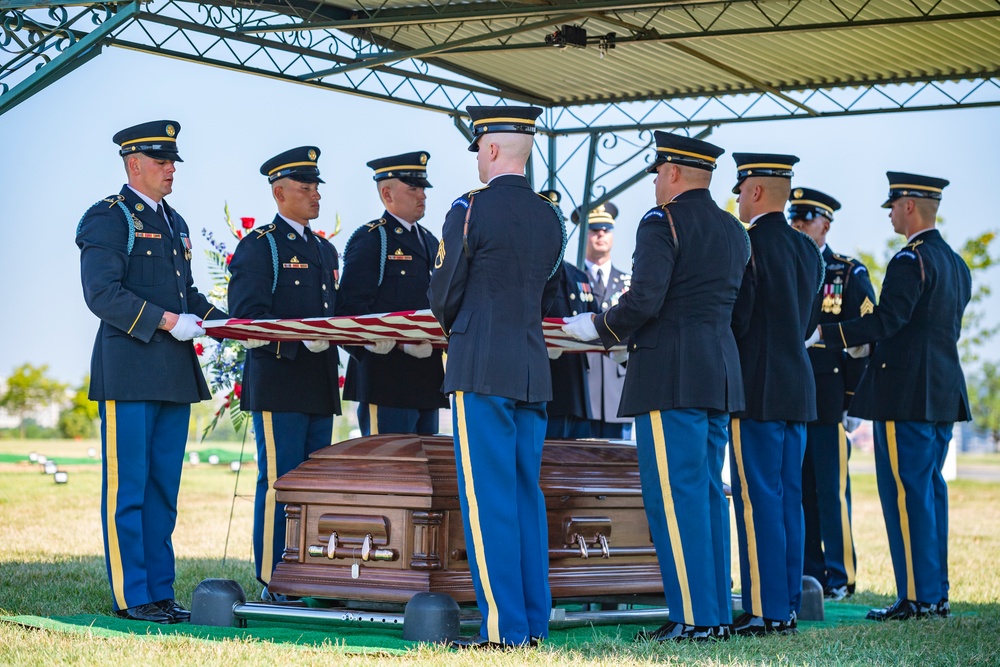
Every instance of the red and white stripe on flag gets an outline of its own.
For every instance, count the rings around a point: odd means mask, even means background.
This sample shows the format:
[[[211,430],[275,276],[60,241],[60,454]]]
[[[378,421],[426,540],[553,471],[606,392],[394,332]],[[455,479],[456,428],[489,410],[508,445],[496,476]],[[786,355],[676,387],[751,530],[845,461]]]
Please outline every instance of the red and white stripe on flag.
[[[249,338],[272,341],[324,340],[339,345],[360,345],[383,339],[393,339],[399,344],[429,341],[437,347],[447,348],[447,338],[429,309],[357,316],[343,316],[328,318],[261,320],[232,319],[226,320],[208,320],[202,323],[209,336],[241,340]],[[543,332],[547,347],[571,352],[604,351],[602,346],[580,342],[562,331],[563,318],[546,318],[543,322]]]

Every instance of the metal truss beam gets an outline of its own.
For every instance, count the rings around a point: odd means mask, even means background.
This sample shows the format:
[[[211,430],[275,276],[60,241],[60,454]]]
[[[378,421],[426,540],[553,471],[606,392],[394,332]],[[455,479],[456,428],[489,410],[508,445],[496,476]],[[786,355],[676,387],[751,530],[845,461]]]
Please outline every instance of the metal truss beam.
[[[72,40],[71,45],[63,49],[61,53],[8,90],[7,85],[0,79],[3,93],[0,97],[0,114],[4,113],[39,91],[57,81],[94,57],[100,54],[103,42],[116,30],[134,19],[139,11],[139,4],[137,0],[122,8],[92,31],[77,38],[67,29],[48,34],[49,41]],[[30,62],[32,54],[28,49],[28,59],[15,60],[14,65],[19,68]],[[36,43],[44,50],[45,38]],[[9,68],[6,62],[1,74]]]
[[[970,12],[955,14],[924,15],[865,20],[846,20],[842,22],[785,25],[777,24],[767,24],[756,27],[739,29],[715,29],[708,27],[703,30],[662,34],[650,29],[638,30],[631,37],[617,36],[614,41],[615,47],[639,43],[691,41],[709,38],[762,36],[768,35],[834,31],[852,29],[942,23],[983,20],[1000,18],[1000,10],[984,12]],[[531,43],[503,44],[463,47],[450,50],[451,54],[460,54],[552,49],[552,46],[542,40]],[[612,25],[620,26],[622,22],[612,20],[608,17],[592,14],[591,19],[598,21],[607,21]],[[598,41],[596,36],[591,41]]]
[[[554,4],[539,4],[528,6],[488,6],[484,3],[478,7],[467,4],[457,4],[438,8],[433,6],[429,12],[426,8],[386,9],[373,12],[367,18],[358,10],[358,17],[321,22],[311,22],[307,25],[301,24],[270,25],[265,27],[248,27],[243,29],[250,32],[277,32],[318,29],[337,29],[344,30],[401,27],[415,25],[487,20],[518,19],[551,15],[555,13],[574,13],[654,9],[673,4],[662,0],[650,0],[643,2],[617,2],[605,0],[583,0],[576,2],[566,2]],[[709,4],[714,0],[706,0],[702,2],[683,3],[687,5]]]
[[[451,49],[491,39],[501,38],[574,19],[575,15],[559,15],[545,20],[524,24],[503,30],[492,32],[457,40],[444,42],[430,46],[404,51],[394,51],[379,55],[365,55],[354,61],[339,67],[319,71],[305,77],[310,80],[343,73],[356,69],[365,68],[382,64],[427,56],[450,51]]]

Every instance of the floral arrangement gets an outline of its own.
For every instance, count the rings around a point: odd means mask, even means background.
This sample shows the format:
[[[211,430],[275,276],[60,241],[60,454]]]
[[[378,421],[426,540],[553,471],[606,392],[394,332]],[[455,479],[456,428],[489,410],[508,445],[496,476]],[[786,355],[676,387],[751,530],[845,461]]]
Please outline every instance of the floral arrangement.
[[[202,433],[202,439],[208,436],[226,416],[230,419],[235,431],[240,434],[248,423],[248,416],[240,409],[241,379],[246,350],[239,341],[226,339],[220,342],[205,337],[205,343],[199,342],[195,344],[195,352],[203,359],[202,366],[214,397],[222,398],[220,406]],[[213,281],[213,287],[207,295],[210,302],[221,311],[228,312],[228,286],[230,279],[229,266],[232,256],[225,243],[217,240],[212,232],[203,229],[202,234],[210,246],[205,252],[209,260],[209,272]],[[239,226],[232,220],[227,202],[224,206],[225,223],[234,238],[238,241],[255,226],[255,217],[239,217]],[[341,231],[341,219],[337,213],[334,231],[328,234],[319,229],[313,232],[325,238],[336,236]]]

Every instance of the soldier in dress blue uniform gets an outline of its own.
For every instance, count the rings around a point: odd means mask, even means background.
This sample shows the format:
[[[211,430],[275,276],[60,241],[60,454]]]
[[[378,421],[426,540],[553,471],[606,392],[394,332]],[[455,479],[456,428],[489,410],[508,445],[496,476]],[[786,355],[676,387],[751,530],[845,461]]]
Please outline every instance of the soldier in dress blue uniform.
[[[192,243],[186,222],[163,198],[172,192],[175,163],[181,161],[175,142],[181,125],[170,119],[139,124],[116,133],[113,140],[120,148],[129,182],[118,192],[90,207],[78,225],[76,241],[80,248],[83,291],[89,309],[101,319],[92,356],[89,398],[99,402],[103,451],[102,514],[106,563],[115,614],[124,618],[169,624],[189,620],[190,614],[174,601],[174,557],[171,538],[177,516],[177,498],[192,403],[211,398],[191,338],[205,334],[199,322],[209,316],[225,318],[194,286],[191,273]]]
[[[851,487],[848,469],[851,447],[847,434],[857,428],[861,421],[847,415],[847,410],[866,363],[866,359],[853,359],[841,349],[829,349],[820,343],[807,349],[815,377],[818,418],[807,425],[807,438],[802,474],[802,493],[805,522],[804,574],[816,578],[823,586],[826,599],[840,600],[854,593],[856,561],[851,526]],[[853,258],[835,253],[828,245],[826,240],[835,212],[840,209],[840,202],[821,191],[808,188],[796,188],[792,191],[788,216],[793,227],[811,237],[821,249],[826,265],[825,282],[819,297],[819,323],[838,322],[871,313],[876,299],[865,264]]]
[[[553,398],[542,320],[554,300],[566,237],[560,212],[548,200],[533,192],[523,172],[532,149],[535,120],[542,110],[534,107],[473,107],[467,108],[473,122],[474,138],[469,150],[476,151],[480,180],[487,186],[456,198],[446,218],[430,285],[430,307],[449,339],[444,391],[452,396],[458,486],[471,576],[483,622],[478,636],[456,642],[456,646],[525,645],[547,636],[551,602],[548,580],[548,544],[545,502],[539,483],[542,449],[546,427],[545,403]]]
[[[971,275],[967,264],[949,246],[934,225],[943,190],[949,183],[946,179],[888,171],[889,195],[885,204],[895,232],[907,238],[907,245],[888,262],[879,303],[869,316],[820,326],[821,341],[831,349],[848,348],[853,357],[860,345],[876,343],[869,364],[862,377],[849,411],[852,416],[873,420],[878,488],[887,530],[898,595],[897,601],[885,609],[873,609],[867,617],[876,620],[900,620],[932,614],[950,615],[947,557],[948,507],[947,486],[941,473],[955,422],[971,419],[967,391],[957,346],[963,315],[971,296]]]
[[[796,632],[796,616],[800,608],[804,546],[801,483],[807,424],[817,418],[814,376],[803,342],[815,326],[819,316],[814,304],[824,278],[824,260],[814,240],[790,227],[782,211],[790,193],[790,181],[797,158],[791,155],[735,153],[739,180],[733,190],[738,196],[740,219],[747,224],[753,251],[733,314],[733,328],[738,343],[747,407],[734,415],[730,425],[732,486],[739,543],[743,614],[732,623],[737,635]]]
[[[562,350],[549,348],[550,370],[552,378],[553,398],[546,406],[548,422],[545,439],[574,439],[591,437],[591,411],[588,382],[588,355],[581,353],[563,354]],[[559,273],[559,285],[554,303],[548,312],[546,317],[569,317],[584,313],[595,313],[599,311],[587,274],[564,260]],[[557,206],[560,200],[560,192],[553,190],[542,190],[540,194]]]
[[[631,289],[620,297],[618,304],[596,316],[582,315],[567,322],[565,330],[584,341],[598,335],[606,348],[628,340],[629,361],[619,415],[634,415],[644,505],[661,570],[671,621],[652,633],[639,636],[659,641],[726,638],[731,622],[729,512],[721,478],[730,412],[744,408],[744,391],[740,373],[739,354],[730,323],[750,252],[749,238],[739,222],[712,202],[708,187],[722,149],[702,140],[656,131],[657,156],[648,171],[655,174],[657,206],[645,214],[637,229]]]
[[[266,586],[284,550],[286,529],[284,505],[276,502],[274,484],[277,478],[303,463],[312,453],[331,444],[334,415],[340,414],[338,352],[326,341],[267,342],[250,340],[243,371],[242,410],[251,411],[257,447],[258,477],[256,491],[253,536],[256,576]],[[336,314],[339,273],[338,254],[332,243],[310,230],[310,221],[318,218],[321,180],[317,162],[321,150],[312,145],[290,149],[264,162],[259,171],[267,177],[279,212],[271,223],[251,230],[239,243],[230,262],[229,305],[233,317],[251,319],[330,317]],[[263,599],[275,599],[264,587]]]
[[[631,275],[621,271],[611,264],[611,251],[614,239],[614,230],[618,209],[613,203],[609,202],[592,210],[588,216],[588,243],[586,251],[585,266],[599,311],[603,311],[615,305],[630,286]],[[631,439],[632,419],[617,416],[625,380],[626,367],[613,359],[609,353],[587,352],[589,396],[591,412],[591,438]],[[573,222],[578,222],[581,217],[579,210],[574,212],[571,218]]]
[[[425,189],[432,187],[427,178],[428,153],[420,151],[373,160],[366,165],[373,169],[380,197],[386,209],[381,217],[358,228],[347,243],[344,255],[344,269],[339,294],[338,315],[360,315],[425,309],[429,307],[427,292],[438,240],[429,230],[418,224],[425,211]],[[441,390],[444,374],[441,350],[435,350],[429,342],[396,346],[394,341],[386,339],[364,346],[351,346],[343,398],[358,401],[358,420],[362,435],[389,433],[433,434],[438,432],[438,411],[449,404]]]

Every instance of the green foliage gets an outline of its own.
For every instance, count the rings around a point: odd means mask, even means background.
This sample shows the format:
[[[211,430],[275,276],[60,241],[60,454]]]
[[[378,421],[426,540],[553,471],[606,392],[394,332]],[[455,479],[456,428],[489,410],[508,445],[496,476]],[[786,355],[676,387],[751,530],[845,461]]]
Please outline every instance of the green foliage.
[[[19,417],[21,421],[21,436],[26,438],[25,418],[27,414],[60,400],[67,386],[48,376],[48,365],[44,364],[38,367],[26,363],[14,369],[13,373],[7,379],[7,390],[0,399],[0,406]]]
[[[95,437],[96,433],[95,421],[99,418],[99,408],[97,402],[88,399],[90,378],[87,374],[80,386],[76,387],[69,407],[61,412],[57,428],[63,438],[88,438]]]
[[[992,437],[996,449],[1000,452],[1000,364],[988,362],[983,364],[979,371],[968,379],[969,397],[974,421],[977,426],[989,432]]]

